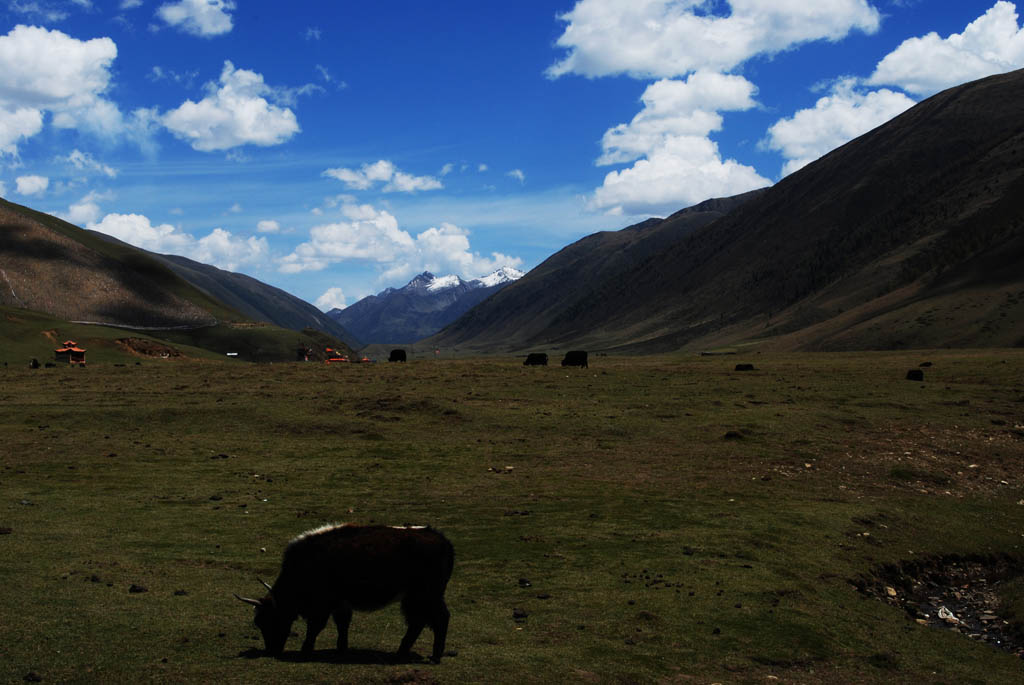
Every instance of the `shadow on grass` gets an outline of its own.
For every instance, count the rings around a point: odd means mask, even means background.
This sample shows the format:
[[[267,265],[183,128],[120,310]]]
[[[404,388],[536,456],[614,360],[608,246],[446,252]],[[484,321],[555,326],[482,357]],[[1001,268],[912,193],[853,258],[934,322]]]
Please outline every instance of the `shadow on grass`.
[[[431,664],[432,662],[413,651],[407,657],[399,657],[396,653],[370,649],[354,649],[350,648],[343,653],[339,653],[333,649],[316,650],[310,654],[305,654],[300,651],[287,651],[276,658],[281,661],[290,662],[315,662],[319,663],[396,665],[403,664]],[[238,653],[238,657],[247,659],[270,658],[264,650],[256,648],[249,648]]]

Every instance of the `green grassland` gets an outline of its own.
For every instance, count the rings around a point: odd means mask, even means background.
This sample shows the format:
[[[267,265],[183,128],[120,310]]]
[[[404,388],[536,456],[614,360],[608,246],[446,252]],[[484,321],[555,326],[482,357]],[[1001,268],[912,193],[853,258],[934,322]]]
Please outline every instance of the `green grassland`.
[[[788,682],[1021,682],[1024,661],[953,632],[919,625],[899,609],[859,594],[850,581],[885,563],[958,554],[1024,554],[1024,352],[1000,350],[697,357],[592,358],[590,369],[526,368],[514,357],[366,365],[246,364],[197,359],[116,366],[99,358],[87,368],[0,369],[0,682],[19,682],[32,672],[46,682]],[[333,655],[333,625],[324,630],[313,660],[299,660],[294,636],[283,659],[264,658],[251,610],[231,594],[259,596],[258,578],[274,580],[286,541],[308,528],[337,521],[430,524],[446,532],[456,548],[456,568],[447,594],[452,616],[447,656],[439,666],[390,660],[404,630],[397,606],[353,618],[348,659]],[[1023,607],[1024,583],[1005,585],[1007,607]],[[929,360],[924,382],[904,381],[905,371]],[[735,372],[736,361],[754,362],[756,371]],[[415,651],[429,653],[429,630]]]
[[[146,359],[161,359],[164,351],[177,360],[223,360],[228,352],[236,354],[235,361],[277,362],[295,360],[297,347],[301,343],[313,350],[322,360],[324,348],[331,347],[352,353],[343,343],[326,334],[310,329],[294,331],[263,323],[248,323],[220,324],[184,330],[135,330],[108,326],[70,323],[39,312],[0,306],[0,364],[6,362],[10,366],[27,366],[30,359],[35,358],[41,363],[54,360],[54,348],[70,338],[86,349],[87,364],[130,363]]]

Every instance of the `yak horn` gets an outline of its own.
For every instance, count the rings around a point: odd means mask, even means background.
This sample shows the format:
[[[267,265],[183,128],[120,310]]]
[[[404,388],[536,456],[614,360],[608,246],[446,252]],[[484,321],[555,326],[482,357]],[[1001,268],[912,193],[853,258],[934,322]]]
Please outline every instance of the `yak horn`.
[[[261,602],[258,600],[247,598],[242,597],[234,593],[234,597],[239,600],[246,603],[251,604],[254,606],[260,606]]]
[[[263,579],[256,579],[260,581],[267,590],[268,592],[272,592],[273,590],[272,586],[267,583],[268,582],[261,580]]]

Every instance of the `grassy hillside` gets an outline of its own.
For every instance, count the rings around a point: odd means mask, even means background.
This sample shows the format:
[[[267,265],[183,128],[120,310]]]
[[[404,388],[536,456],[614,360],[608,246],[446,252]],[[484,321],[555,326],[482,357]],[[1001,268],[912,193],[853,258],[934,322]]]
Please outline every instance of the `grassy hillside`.
[[[875,578],[901,595],[905,585],[880,574],[884,565],[910,561],[941,570],[953,566],[954,555],[1022,560],[1024,520],[1024,352],[993,350],[784,356],[594,358],[590,369],[524,368],[517,358],[364,365],[201,363],[48,370],[0,369],[0,485],[0,582],[16,591],[0,594],[0,679],[107,683],[146,679],[164,682],[767,682],[1017,682],[1022,670],[1018,656],[945,628],[922,625],[903,609],[859,592],[851,581]],[[274,579],[286,541],[303,530],[335,521],[432,524],[446,532],[456,547],[456,568],[447,597],[453,615],[447,655],[440,666],[389,661],[403,631],[397,607],[353,618],[348,659],[335,659],[329,625],[312,660],[299,660],[295,636],[282,660],[264,659],[250,609],[230,596],[258,594],[257,578]],[[998,626],[1024,619],[1021,580],[992,588]],[[903,380],[907,370],[927,361],[923,383]],[[966,595],[977,579],[941,580]],[[754,371],[734,372],[736,361],[753,362]],[[429,631],[415,651],[428,652]]]
[[[0,307],[0,363],[6,362],[9,367],[22,368],[27,366],[30,359],[35,358],[41,363],[53,361],[55,348],[68,339],[74,340],[87,350],[86,356],[87,364],[107,364],[140,361],[148,357],[155,359],[161,357],[161,349],[167,347],[167,343],[145,333],[110,327],[69,323],[40,312],[8,307]],[[175,347],[178,354],[195,359],[220,359],[222,355],[195,347],[183,345]],[[132,346],[143,349],[147,346],[141,341],[149,341],[151,354],[133,353]],[[117,341],[130,339],[137,342],[130,344]]]
[[[4,266],[6,283],[0,293],[0,304],[44,311],[64,319],[145,326],[184,326],[207,325],[217,320],[243,321],[247,318],[180,278],[171,269],[142,251],[122,243],[108,241],[50,215],[0,200],[0,257]]]
[[[297,347],[302,343],[312,350],[311,360],[323,360],[325,347],[332,347],[352,353],[343,343],[317,331],[309,330],[298,332],[267,325],[246,324],[224,324],[181,331],[142,331],[112,327],[70,323],[39,312],[9,307],[0,307],[0,364],[7,362],[10,367],[24,368],[32,357],[43,363],[53,360],[55,347],[70,338],[87,350],[87,364],[128,363],[147,359],[166,360],[224,359],[228,352],[237,353],[236,360],[255,362],[295,362]]]
[[[0,316],[0,360],[13,359],[24,365],[29,359],[52,360],[54,346],[70,337],[86,348],[88,361],[123,361],[127,358],[186,358],[222,357],[229,352],[246,361],[294,361],[299,344],[312,348],[314,359],[323,359],[324,347],[349,349],[334,337],[312,330],[290,330],[252,320],[212,295],[217,289],[203,290],[176,274],[162,259],[128,245],[79,228],[51,216],[0,200]],[[271,298],[297,311],[314,309],[296,298],[244,276],[227,273],[226,278],[265,306]],[[186,261],[194,272],[204,274],[204,283],[220,283],[208,274],[220,270]],[[298,323],[304,320],[298,315],[287,322]],[[112,325],[83,325],[72,321]],[[344,331],[332,323],[327,329]]]
[[[518,281],[510,285],[425,342],[442,347],[457,347],[478,352],[520,350],[541,343],[556,345],[597,338],[600,333],[591,327],[594,318],[606,317],[615,312],[606,306],[608,296],[604,291],[610,289],[614,296],[635,299],[634,307],[644,309],[643,295],[635,289],[636,280],[632,273],[637,264],[652,259],[689,234],[721,218],[744,203],[758,197],[762,191],[754,191],[732,198],[712,199],[676,213],[667,219],[651,219],[618,231],[605,231],[588,236],[554,254]],[[626,330],[608,331],[600,347],[610,347],[632,335]],[[657,297],[671,297],[667,292]]]
[[[793,349],[882,349],[908,347],[1017,346],[1024,343],[1024,312],[1017,304],[1024,294],[1024,135],[1024,70],[987,78],[939,93],[885,124],[834,151],[703,226],[693,226],[687,212],[641,229],[647,234],[672,236],[652,251],[631,251],[638,228],[590,236],[567,248],[432,339],[435,344],[475,350],[523,350],[544,345],[646,353],[769,340],[775,347]]]
[[[152,255],[191,283],[219,301],[255,321],[264,321],[285,329],[296,330],[312,327],[345,342],[352,348],[361,346],[358,340],[346,329],[312,305],[280,289],[243,274],[230,272],[175,255]]]
[[[322,361],[325,357],[325,347],[331,347],[353,356],[353,351],[341,341],[315,330],[294,331],[268,325],[219,325],[214,327],[161,333],[161,338],[172,343],[200,347],[221,354],[236,353],[238,359],[256,362],[290,362],[296,360],[296,350],[301,343],[311,349],[310,361]]]

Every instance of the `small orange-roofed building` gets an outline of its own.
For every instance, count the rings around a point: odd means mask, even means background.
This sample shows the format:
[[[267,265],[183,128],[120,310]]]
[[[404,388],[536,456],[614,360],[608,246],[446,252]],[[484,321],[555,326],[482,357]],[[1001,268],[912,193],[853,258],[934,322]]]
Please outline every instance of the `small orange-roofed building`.
[[[339,351],[329,347],[326,350],[327,358],[324,362],[328,364],[335,363],[347,363],[350,361],[348,357]]]
[[[66,361],[70,364],[74,364],[85,365],[85,356],[86,350],[78,347],[77,343],[71,339],[63,342],[63,347],[59,348],[55,350],[55,361],[59,362]]]

